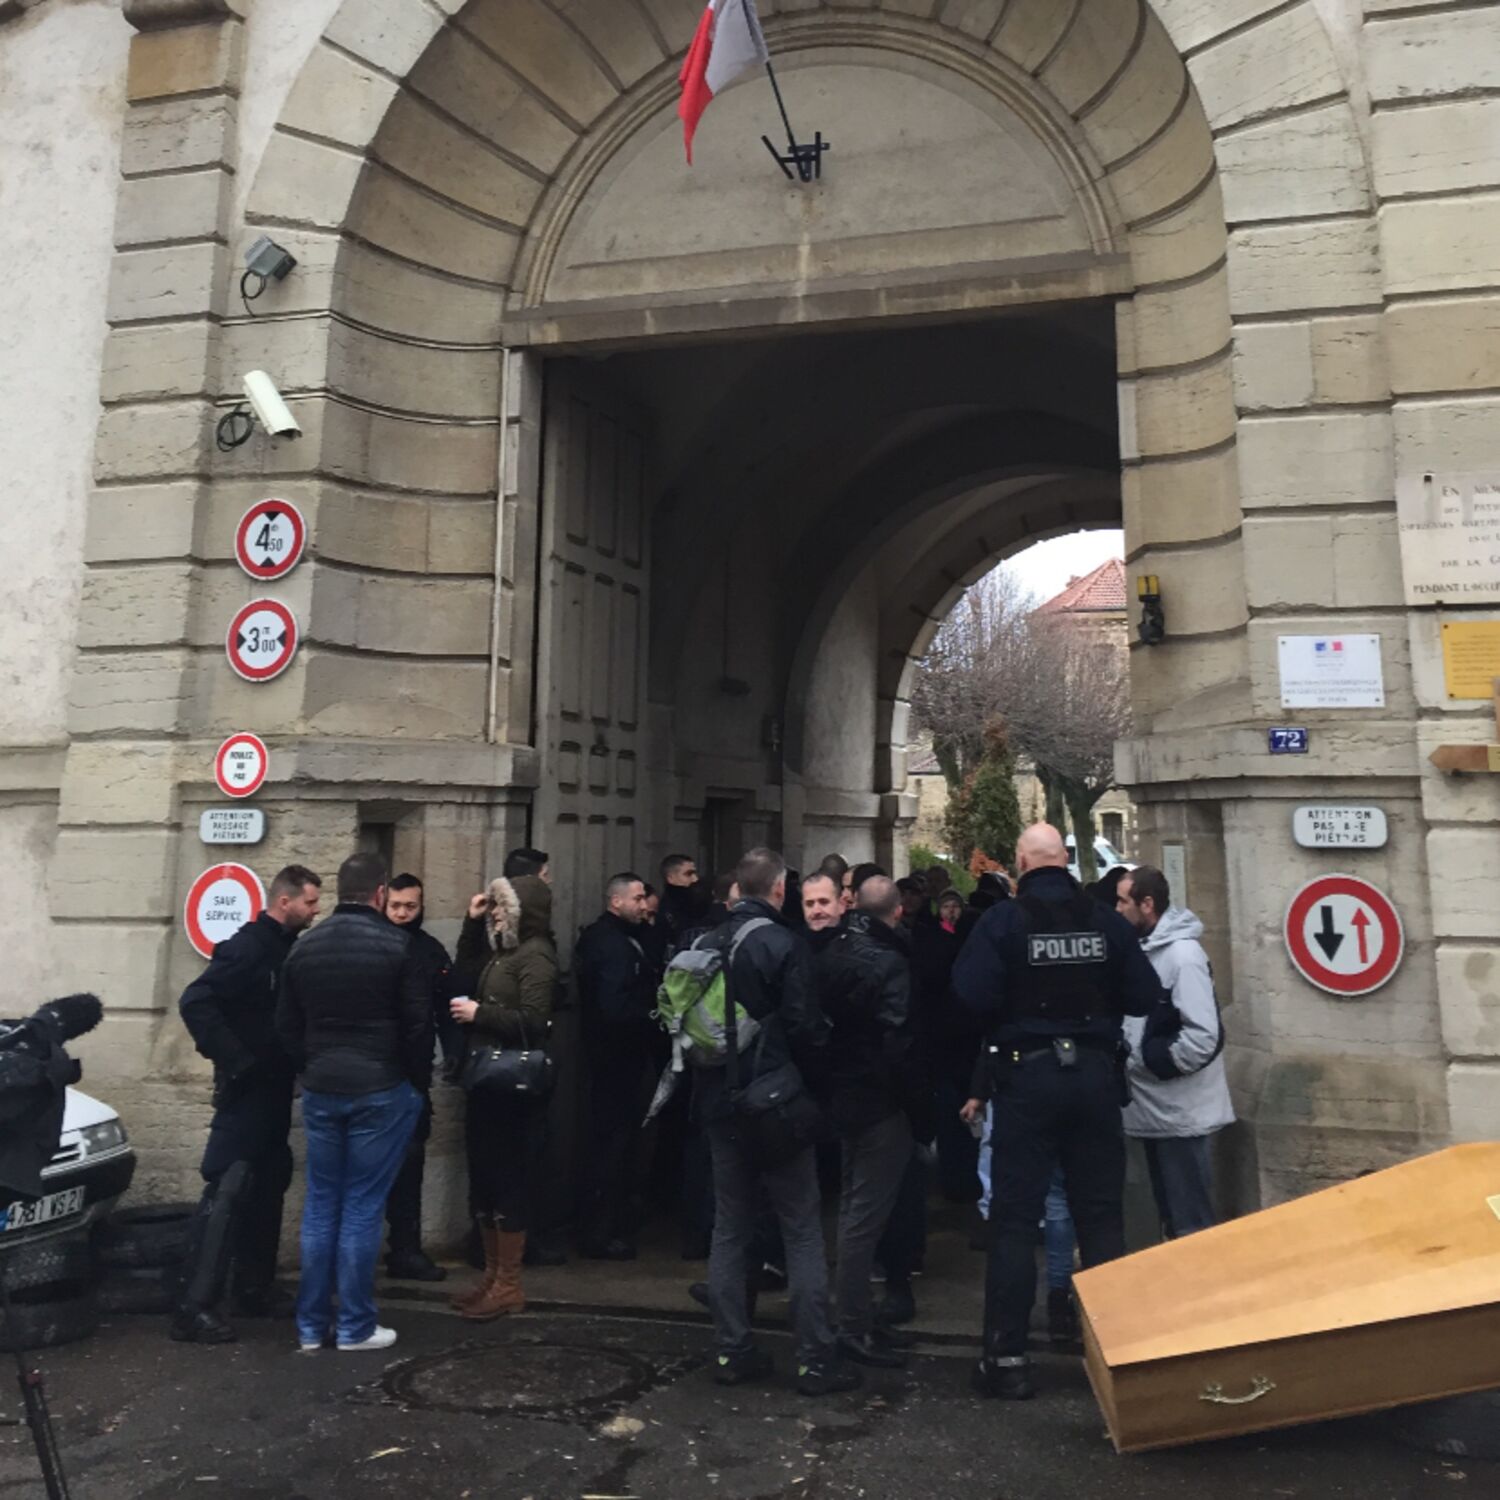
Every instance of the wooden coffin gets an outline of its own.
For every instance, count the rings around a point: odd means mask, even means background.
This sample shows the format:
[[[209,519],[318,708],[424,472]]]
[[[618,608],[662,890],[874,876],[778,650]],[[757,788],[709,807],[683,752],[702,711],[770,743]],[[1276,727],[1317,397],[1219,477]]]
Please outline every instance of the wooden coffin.
[[[1280,1427],[1500,1386],[1500,1142],[1457,1146],[1078,1274],[1075,1283],[1082,1313],[1087,1371],[1117,1451],[1134,1452]]]

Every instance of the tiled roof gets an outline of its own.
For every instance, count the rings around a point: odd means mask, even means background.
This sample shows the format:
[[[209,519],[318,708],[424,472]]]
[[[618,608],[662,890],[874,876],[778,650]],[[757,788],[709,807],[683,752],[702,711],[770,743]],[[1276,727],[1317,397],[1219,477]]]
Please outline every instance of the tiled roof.
[[[1036,613],[1122,612],[1127,608],[1126,580],[1123,562],[1118,559],[1110,559],[1085,576],[1071,580],[1066,588],[1038,608]]]

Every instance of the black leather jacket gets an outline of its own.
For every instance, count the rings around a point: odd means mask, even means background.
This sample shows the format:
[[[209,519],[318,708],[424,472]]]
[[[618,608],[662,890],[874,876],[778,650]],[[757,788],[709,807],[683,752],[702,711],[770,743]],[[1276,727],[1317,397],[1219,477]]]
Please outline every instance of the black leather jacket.
[[[429,973],[413,952],[407,935],[371,906],[341,902],[333,914],[302,937],[284,965],[277,1016],[278,1035],[297,1064],[306,1090],[338,1094],[367,1094],[389,1089],[405,1080],[424,1093],[430,1085],[433,1056],[432,998]]]
[[[848,912],[838,930],[815,935],[815,970],[822,1007],[832,1024],[826,1090],[830,1120],[840,1132],[860,1131],[915,1103],[919,1086],[912,1000],[912,973],[905,934],[861,912]]]

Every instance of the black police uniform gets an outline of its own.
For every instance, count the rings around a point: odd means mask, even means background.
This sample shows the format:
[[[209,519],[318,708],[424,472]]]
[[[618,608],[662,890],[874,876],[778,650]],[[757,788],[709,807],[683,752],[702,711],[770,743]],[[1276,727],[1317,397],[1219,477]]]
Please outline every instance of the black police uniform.
[[[199,1052],[214,1063],[214,1114],[200,1172],[206,1184],[192,1228],[179,1317],[173,1336],[193,1338],[210,1331],[192,1329],[193,1316],[210,1313],[222,1295],[232,1260],[235,1298],[242,1312],[265,1312],[274,1284],[284,1196],[293,1174],[289,1137],[295,1068],[277,1039],[274,1024],[280,971],[296,937],[265,912],[216,947],[206,971],[183,992],[178,1008]]]
[[[1036,1282],[1035,1239],[1054,1165],[1060,1163],[1085,1268],[1123,1255],[1123,1015],[1145,1015],[1159,999],[1162,988],[1134,930],[1121,916],[1092,902],[1064,868],[1042,867],[1023,876],[1015,898],[987,910],[954,966],[953,985],[960,1000],[986,1021],[992,1115],[992,1187],[985,1315],[985,1361],[980,1373],[1004,1367],[1024,1370],[1026,1341]],[[1028,1396],[1031,1388],[1021,1379],[1021,1388],[997,1392]]]

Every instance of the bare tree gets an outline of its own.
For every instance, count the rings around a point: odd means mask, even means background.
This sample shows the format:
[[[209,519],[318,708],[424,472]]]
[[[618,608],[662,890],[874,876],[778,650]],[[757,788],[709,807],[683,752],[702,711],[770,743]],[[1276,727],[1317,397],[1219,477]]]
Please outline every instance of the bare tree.
[[[1100,798],[1114,786],[1114,745],[1131,727],[1127,653],[1111,635],[1062,616],[1032,615],[1029,620],[1022,653],[1007,670],[1006,718],[1017,746],[1030,756],[1050,799],[1055,792],[1066,807],[1076,841],[1080,873],[1086,882],[1098,877],[1093,845],[1096,830],[1093,810]]]
[[[1036,614],[1034,602],[1011,571],[1000,567],[968,590],[941,626],[918,668],[913,694],[914,724],[932,735],[935,753],[952,795],[962,790],[984,756],[986,728],[1002,724],[1012,747],[1031,761],[1047,796],[1048,815],[1061,824],[1060,810],[1065,807],[1076,840],[1080,871],[1085,880],[1096,879],[1094,806],[1114,784],[1113,743],[1131,730],[1127,654],[1121,641],[1081,620],[1058,614]]]
[[[1026,634],[1034,601],[1011,571],[1001,566],[968,589],[938,629],[916,671],[912,697],[913,727],[932,736],[935,754],[951,794],[959,791],[985,754],[985,730],[1005,715],[1006,665],[1013,653],[1013,643]]]

